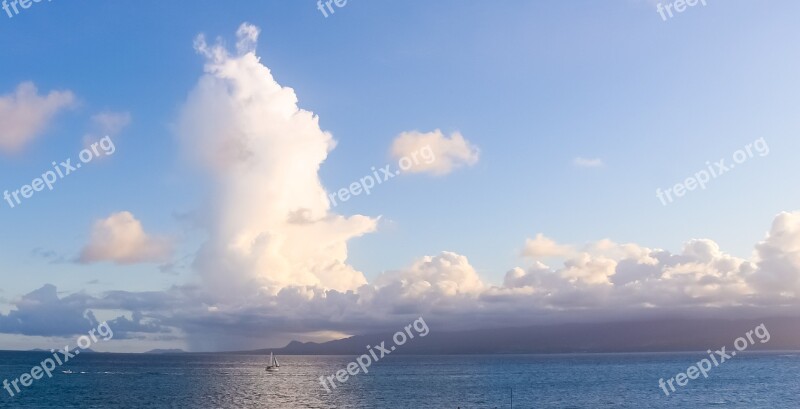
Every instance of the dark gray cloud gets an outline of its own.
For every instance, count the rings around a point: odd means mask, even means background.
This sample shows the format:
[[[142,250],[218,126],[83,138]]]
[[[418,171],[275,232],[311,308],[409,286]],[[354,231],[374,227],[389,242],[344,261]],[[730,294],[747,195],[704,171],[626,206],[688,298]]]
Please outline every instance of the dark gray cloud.
[[[56,287],[49,284],[24,296],[15,303],[16,309],[11,311],[6,315],[0,314],[0,332],[4,333],[40,336],[66,336],[84,332],[98,323],[92,313],[85,308],[88,296],[84,294],[74,294],[59,299]]]
[[[0,333],[34,336],[58,336],[67,337],[83,334],[100,324],[92,308],[103,304],[112,305],[128,305],[125,300],[114,302],[107,302],[82,293],[73,294],[63,297],[58,296],[57,288],[51,284],[47,284],[42,287],[23,296],[18,300],[11,303],[15,308],[5,315],[0,314]],[[156,320],[148,319],[134,309],[126,308],[119,308],[133,311],[132,320],[122,316],[108,322],[115,331],[115,339],[137,338],[137,333],[168,333],[169,329],[159,325]]]

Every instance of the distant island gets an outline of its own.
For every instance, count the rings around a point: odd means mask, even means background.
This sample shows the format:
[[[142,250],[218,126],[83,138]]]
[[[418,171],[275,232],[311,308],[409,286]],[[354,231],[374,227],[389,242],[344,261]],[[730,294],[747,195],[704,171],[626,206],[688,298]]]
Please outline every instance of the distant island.
[[[156,349],[145,352],[143,353],[146,354],[156,354],[160,355],[173,354],[183,354],[187,353],[187,352],[181,349]]]
[[[84,349],[76,348],[72,351],[78,350],[82,353],[98,353],[98,352],[91,349]],[[50,353],[50,351],[44,349],[36,348],[34,349],[29,350],[26,352],[33,352]]]

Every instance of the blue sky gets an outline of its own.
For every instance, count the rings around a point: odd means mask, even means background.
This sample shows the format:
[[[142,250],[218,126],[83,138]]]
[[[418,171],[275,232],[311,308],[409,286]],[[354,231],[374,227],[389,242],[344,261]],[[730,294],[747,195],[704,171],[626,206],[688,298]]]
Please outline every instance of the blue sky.
[[[662,22],[652,1],[371,2],[352,0],[326,19],[313,1],[167,2],[65,2],[40,2],[10,19],[0,13],[0,96],[10,96],[22,82],[33,81],[41,95],[60,90],[74,93],[75,102],[55,115],[38,135],[19,152],[0,154],[0,190],[15,190],[50,169],[50,163],[78,155],[98,113],[129,113],[131,122],[114,136],[115,154],[91,164],[13,209],[0,205],[0,279],[0,313],[15,310],[19,297],[50,283],[63,295],[83,293],[100,298],[109,291],[156,292],[198,281],[196,254],[212,234],[202,226],[214,203],[212,179],[192,165],[178,131],[182,109],[203,73],[204,58],[192,47],[197,35],[203,32],[211,45],[219,35],[232,51],[238,26],[246,22],[261,29],[255,52],[281,86],[294,88],[300,108],[318,114],[320,128],[331,133],[337,144],[320,165],[319,178],[328,192],[348,186],[377,167],[396,162],[389,149],[399,134],[409,131],[459,133],[481,153],[478,161],[442,175],[407,174],[332,209],[335,214],[381,217],[376,232],[347,240],[347,263],[372,282],[385,272],[406,269],[422,256],[448,251],[465,256],[486,285],[502,285],[509,269],[532,264],[521,255],[527,239],[541,233],[557,242],[579,246],[605,239],[679,253],[690,239],[711,239],[730,256],[748,260],[778,213],[795,210],[800,194],[789,182],[798,169],[800,92],[796,1],[774,1],[767,3],[710,1]],[[174,245],[168,258],[153,263],[76,262],[91,237],[93,224],[123,210],[131,213],[149,235],[167,238]],[[665,207],[657,200],[655,190],[669,187],[761,137],[771,150]],[[575,158],[600,159],[602,166],[576,166]],[[352,327],[314,330],[358,332]]]

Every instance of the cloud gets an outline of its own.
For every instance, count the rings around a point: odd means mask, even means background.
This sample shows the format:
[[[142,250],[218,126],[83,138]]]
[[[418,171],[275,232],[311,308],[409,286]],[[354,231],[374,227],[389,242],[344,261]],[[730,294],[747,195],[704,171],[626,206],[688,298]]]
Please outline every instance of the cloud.
[[[46,285],[41,288],[21,297],[21,299],[15,302],[16,309],[12,310],[6,315],[0,314],[0,333],[29,335],[34,336],[67,336],[84,332],[98,323],[93,314],[85,308],[87,295],[75,294],[59,299],[55,285]]]
[[[439,129],[432,132],[424,133],[414,131],[401,133],[392,143],[391,152],[392,157],[398,160],[405,157],[410,158],[417,156],[424,150],[431,149],[436,160],[428,161],[417,161],[405,172],[418,173],[428,173],[436,175],[445,175],[462,166],[472,166],[478,162],[480,154],[479,149],[468,141],[458,132],[452,133],[448,139]]]
[[[261,348],[294,340],[318,339],[321,333],[360,334],[396,330],[397,325],[423,315],[431,327],[441,331],[562,322],[609,322],[623,319],[677,316],[732,318],[795,314],[800,302],[798,251],[800,247],[800,212],[779,213],[765,238],[755,246],[754,256],[748,259],[728,255],[711,239],[690,239],[678,253],[604,239],[581,246],[567,246],[575,250],[558,266],[549,266],[539,261],[509,269],[502,283],[494,285],[483,281],[466,256],[451,252],[419,258],[406,267],[385,272],[371,282],[352,290],[340,291],[319,286],[288,285],[275,292],[243,293],[240,299],[220,299],[214,287],[187,285],[159,292],[110,292],[98,298],[76,293],[58,300],[53,289],[38,290],[17,303],[17,309],[0,318],[0,333],[65,334],[85,324],[88,312],[107,310],[136,312],[118,321],[121,328],[129,329],[132,337],[183,337],[193,351],[202,351]],[[47,318],[61,314],[64,309],[64,324]]]
[[[129,112],[112,112],[108,111],[95,114],[91,119],[92,124],[90,132],[83,136],[83,141],[84,147],[89,147],[103,138],[107,136],[114,138],[125,128],[131,123],[131,116]],[[105,154],[96,158],[102,158],[107,157]]]
[[[385,300],[390,299],[412,299],[417,300],[431,294],[444,296],[475,295],[479,294],[485,287],[475,270],[470,264],[467,257],[451,252],[443,252],[437,256],[427,256],[418,260],[408,269],[388,272],[384,273],[375,280],[374,285],[381,294],[381,298]]]
[[[748,281],[757,271],[753,262],[723,253],[715,242],[707,239],[696,239],[686,243],[681,253],[673,254],[665,250],[651,249],[632,244],[619,244],[606,240],[588,245],[586,251],[577,252],[564,261],[563,266],[554,268],[538,263],[527,271],[517,268],[507,273],[505,283],[507,289],[518,289],[527,288],[529,296],[546,295],[547,307],[560,309],[593,308],[628,310],[635,308],[657,308],[716,307],[748,304],[754,292]]]
[[[178,122],[177,132],[185,153],[201,169],[211,185],[212,206],[208,241],[199,252],[194,264],[205,283],[220,298],[235,299],[261,291],[273,294],[288,286],[311,286],[348,291],[367,283],[364,275],[347,264],[347,241],[373,231],[377,228],[377,219],[359,215],[348,217],[333,214],[318,174],[321,165],[335,146],[333,136],[320,128],[318,116],[298,107],[297,97],[292,89],[278,84],[267,67],[261,64],[255,52],[259,29],[244,23],[237,32],[237,54],[233,55],[220,44],[209,45],[202,34],[195,40],[195,49],[206,59],[205,72],[183,105]]]
[[[117,134],[130,124],[131,120],[131,116],[129,112],[102,112],[95,115],[91,118],[94,126],[103,136],[108,135],[113,136]]]
[[[120,264],[129,264],[164,261],[169,257],[172,251],[172,244],[168,239],[150,236],[146,234],[140,221],[128,212],[119,212],[111,215],[107,218],[96,222],[92,230],[90,241],[83,249],[79,258],[80,263],[92,263],[104,261],[108,261]]]
[[[591,158],[575,157],[572,162],[574,166],[586,168],[590,168],[603,167],[605,162],[600,158]]]
[[[782,299],[794,299],[800,296],[800,238],[800,212],[782,212],[775,219],[770,230],[765,239],[756,246],[757,263],[760,273],[752,276],[750,282],[760,291],[779,294]]]
[[[535,259],[544,259],[554,257],[564,257],[572,254],[576,251],[571,246],[565,245],[560,245],[553,240],[544,236],[544,235],[540,233],[533,239],[527,239],[521,255]]]
[[[13,302],[14,308],[5,315],[0,313],[0,333],[50,337],[66,337],[85,334],[91,329],[98,326],[100,321],[96,316],[97,312],[115,311],[118,307],[122,306],[131,311],[131,318],[121,316],[107,321],[114,332],[115,340],[135,338],[142,339],[149,334],[170,334],[174,329],[161,325],[161,319],[151,313],[147,317],[138,310],[143,305],[124,301],[134,297],[126,294],[113,293],[105,298],[97,298],[81,293],[59,297],[56,286],[47,284]],[[157,307],[156,297],[150,297],[149,307]],[[137,298],[145,298],[147,293],[141,293]]]
[[[581,246],[552,243],[541,248],[565,257],[560,266],[549,266],[537,260],[527,267],[515,267],[508,271],[502,284],[494,286],[483,281],[465,256],[451,252],[420,258],[408,267],[383,273],[372,282],[353,291],[343,292],[306,287],[287,287],[274,296],[266,294],[248,301],[247,307],[218,304],[213,311],[195,312],[193,332],[210,325],[221,335],[213,338],[225,345],[232,342],[241,347],[266,342],[255,335],[266,329],[275,334],[332,331],[355,334],[389,330],[399,322],[422,315],[440,331],[540,324],[550,322],[605,322],[623,319],[662,317],[666,315],[716,316],[723,317],[790,313],[799,306],[796,287],[780,288],[779,282],[797,283],[800,276],[800,265],[794,263],[800,239],[793,234],[800,230],[800,212],[780,214],[765,240],[756,246],[761,252],[751,259],[735,257],[722,251],[717,243],[708,239],[691,239],[678,253],[604,239]],[[780,266],[780,278],[771,279],[766,260]],[[238,341],[231,340],[230,331],[242,331]],[[214,349],[207,337],[202,347]],[[539,244],[550,240],[539,234]],[[276,334],[273,342],[287,341]],[[757,284],[763,280],[762,290]]]
[[[30,142],[42,133],[57,114],[64,109],[75,105],[75,97],[71,91],[51,91],[47,96],[39,95],[36,86],[31,82],[24,82],[19,85],[14,93],[4,95],[0,95],[0,134],[0,151],[8,153],[15,153],[21,150]]]

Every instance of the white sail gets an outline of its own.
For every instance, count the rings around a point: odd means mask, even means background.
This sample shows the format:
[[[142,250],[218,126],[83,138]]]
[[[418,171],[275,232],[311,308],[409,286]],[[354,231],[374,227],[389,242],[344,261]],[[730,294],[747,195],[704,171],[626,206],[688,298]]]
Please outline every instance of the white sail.
[[[276,372],[280,366],[276,356],[271,352],[270,354],[270,358],[268,366],[267,366],[266,370],[270,372]]]

